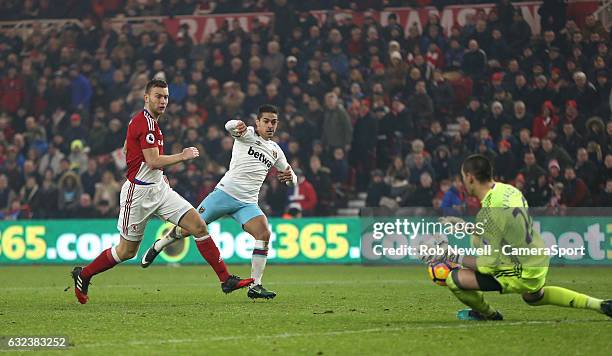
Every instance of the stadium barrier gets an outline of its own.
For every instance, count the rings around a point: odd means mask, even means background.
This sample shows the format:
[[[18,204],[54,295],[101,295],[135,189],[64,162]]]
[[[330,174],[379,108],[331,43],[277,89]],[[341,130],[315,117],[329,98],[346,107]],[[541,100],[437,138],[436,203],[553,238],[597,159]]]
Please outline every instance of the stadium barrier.
[[[384,239],[374,237],[375,227],[384,227],[383,223],[396,224],[397,217],[336,218],[271,219],[272,241],[268,257],[271,264],[412,264],[419,263],[415,255],[377,255],[375,246],[381,245],[389,247],[414,244],[406,234],[386,234]],[[0,264],[82,264],[92,260],[102,251],[119,241],[119,234],[116,228],[116,220],[54,220],[0,221]],[[612,220],[609,216],[553,217],[534,217],[533,226],[541,235],[546,244],[569,248],[584,247],[584,255],[552,258],[551,264],[612,265]],[[254,240],[233,219],[223,219],[209,225],[209,229],[221,252],[222,257],[229,263],[250,263]],[[196,248],[192,238],[177,242],[160,255],[157,263],[201,264],[203,261]],[[139,257],[153,241],[161,236],[172,225],[156,219],[150,222],[146,230]],[[138,264],[137,257],[125,263]],[[467,238],[462,243],[464,247],[470,246]],[[378,230],[384,233],[392,231]]]

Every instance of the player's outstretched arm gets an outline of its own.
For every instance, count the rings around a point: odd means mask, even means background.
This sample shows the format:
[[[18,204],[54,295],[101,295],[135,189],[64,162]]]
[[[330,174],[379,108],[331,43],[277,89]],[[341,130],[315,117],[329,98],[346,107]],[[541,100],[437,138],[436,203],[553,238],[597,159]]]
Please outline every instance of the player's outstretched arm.
[[[293,171],[291,167],[288,163],[283,151],[281,149],[279,159],[275,162],[274,166],[279,171],[277,175],[279,180],[289,186],[294,186],[298,184],[298,179],[296,175]]]
[[[189,147],[184,149],[181,153],[170,155],[159,155],[159,149],[156,147],[154,148],[143,149],[143,153],[146,163],[149,167],[153,169],[157,169],[169,166],[177,163],[195,158],[199,156],[199,152],[197,148],[193,147]]]

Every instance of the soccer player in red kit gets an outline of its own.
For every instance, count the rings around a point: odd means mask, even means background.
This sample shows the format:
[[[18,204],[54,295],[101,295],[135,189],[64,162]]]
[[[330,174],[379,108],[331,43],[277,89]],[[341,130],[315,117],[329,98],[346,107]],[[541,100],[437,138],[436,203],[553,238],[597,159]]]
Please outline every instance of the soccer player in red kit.
[[[245,287],[253,283],[253,278],[241,279],[234,275],[230,275],[215,243],[209,234],[205,223],[190,203],[172,189],[163,173],[163,168],[180,162],[197,158],[199,153],[196,147],[185,148],[180,154],[164,155],[163,136],[157,121],[167,107],[169,95],[168,86],[166,81],[155,79],[146,84],[144,97],[145,105],[143,110],[132,118],[128,126],[126,143],[127,179],[122,188],[120,196],[120,210],[117,227],[121,235],[119,244],[104,251],[86,267],[75,267],[72,272],[75,288],[75,295],[81,304],[88,302],[88,288],[92,277],[134,257],[142,240],[147,222],[154,215],[179,226],[194,236],[198,250],[218,275],[223,292],[228,293],[234,290]]]

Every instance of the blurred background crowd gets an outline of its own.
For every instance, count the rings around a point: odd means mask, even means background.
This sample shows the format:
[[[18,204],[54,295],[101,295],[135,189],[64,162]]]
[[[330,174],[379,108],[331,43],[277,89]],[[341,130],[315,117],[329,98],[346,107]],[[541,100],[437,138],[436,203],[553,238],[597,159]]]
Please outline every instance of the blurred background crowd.
[[[437,15],[431,14],[423,26],[401,26],[392,11],[383,27],[371,13],[387,6],[445,6],[466,1],[271,1],[109,0],[103,1],[5,0],[0,3],[0,21],[51,18],[76,18],[81,21],[44,29],[35,21],[25,37],[16,28],[4,27],[0,35],[0,218],[116,218],[118,210],[118,194],[126,172],[122,149],[130,117],[143,108],[143,86],[154,76],[169,82],[170,104],[160,122],[168,154],[192,145],[200,148],[201,158],[165,169],[172,186],[195,206],[212,190],[229,165],[233,142],[222,126],[227,120],[239,118],[252,125],[257,106],[266,103],[277,105],[281,112],[277,139],[299,177],[298,188],[287,188],[271,175],[261,191],[260,204],[269,215],[334,216],[352,200],[361,198],[367,207],[428,207],[461,209],[478,206],[479,202],[465,195],[459,173],[461,161],[471,153],[482,153],[494,162],[497,180],[513,184],[524,192],[532,207],[612,206],[612,122],[610,118],[610,32],[592,15],[579,22],[567,16],[564,1],[545,1],[539,11],[542,31],[535,35],[522,14],[508,1],[499,1],[488,13],[481,9],[447,31]],[[254,20],[249,31],[227,23],[200,42],[193,39],[186,24],[172,37],[160,21],[146,20],[137,32],[128,24],[115,27],[112,16],[173,16],[197,12],[272,12],[274,21],[267,23]],[[350,9],[364,16],[361,24],[328,16],[322,23],[308,11]]]

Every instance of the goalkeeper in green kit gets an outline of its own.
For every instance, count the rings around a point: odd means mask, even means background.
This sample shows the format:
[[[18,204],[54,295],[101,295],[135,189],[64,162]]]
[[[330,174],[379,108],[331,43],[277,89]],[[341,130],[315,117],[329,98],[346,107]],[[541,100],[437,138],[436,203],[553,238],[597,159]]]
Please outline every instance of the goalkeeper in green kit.
[[[468,194],[478,197],[482,206],[476,217],[475,223],[482,225],[481,234],[473,235],[472,242],[475,247],[491,246],[491,255],[467,256],[453,254],[446,248],[441,249],[444,253],[422,255],[421,260],[428,263],[433,263],[445,261],[459,264],[463,268],[452,270],[446,282],[452,293],[462,302],[471,308],[459,311],[457,317],[462,320],[503,320],[503,316],[484,299],[484,291],[497,291],[501,293],[520,293],[524,301],[531,306],[551,305],[592,310],[612,317],[612,300],[601,300],[564,288],[545,285],[549,261],[549,256],[543,253],[528,255],[518,255],[507,253],[513,248],[527,248],[531,251],[541,251],[546,247],[541,237],[532,227],[532,220],[528,213],[528,204],[520,191],[510,185],[493,181],[492,164],[484,156],[474,155],[467,158],[462,165],[462,178]],[[447,242],[436,241],[434,244],[444,247]],[[442,218],[448,222],[455,218]]]

